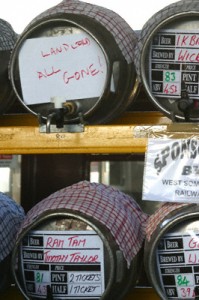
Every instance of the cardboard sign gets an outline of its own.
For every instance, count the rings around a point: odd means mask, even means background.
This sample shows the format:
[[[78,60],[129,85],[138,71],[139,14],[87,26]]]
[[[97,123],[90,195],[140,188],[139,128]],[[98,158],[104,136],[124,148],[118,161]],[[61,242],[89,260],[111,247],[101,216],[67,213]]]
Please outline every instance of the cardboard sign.
[[[199,203],[199,197],[199,139],[155,139],[149,138],[144,170],[143,187],[143,200],[147,200],[171,202],[180,202]]]
[[[104,53],[96,41],[91,36],[84,32],[79,33],[53,37],[44,37],[28,39],[24,42],[19,54],[19,67],[23,99],[27,105],[51,102],[54,99],[60,99],[60,103],[70,100],[98,97],[102,94],[106,80],[107,74],[107,65]]]

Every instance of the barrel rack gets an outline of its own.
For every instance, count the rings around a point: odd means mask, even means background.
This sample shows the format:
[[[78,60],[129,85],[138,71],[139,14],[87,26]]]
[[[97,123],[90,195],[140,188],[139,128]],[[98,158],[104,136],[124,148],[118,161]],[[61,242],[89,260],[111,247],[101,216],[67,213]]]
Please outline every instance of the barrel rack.
[[[160,128],[167,130],[167,127],[171,126],[171,121],[159,112],[127,112],[109,125],[97,125],[84,126],[84,131],[80,133],[69,133],[64,132],[54,133],[44,133],[40,132],[39,123],[36,116],[29,114],[17,114],[4,115],[0,117],[0,154],[39,154],[68,153],[74,153],[78,154],[82,153],[111,154],[116,154],[134,153],[140,154],[145,153],[146,149],[148,134],[155,129]],[[152,288],[135,288],[124,300],[142,299],[155,300],[160,299]],[[11,299],[19,300],[23,299],[17,288],[13,286],[4,293],[2,299],[12,300]]]

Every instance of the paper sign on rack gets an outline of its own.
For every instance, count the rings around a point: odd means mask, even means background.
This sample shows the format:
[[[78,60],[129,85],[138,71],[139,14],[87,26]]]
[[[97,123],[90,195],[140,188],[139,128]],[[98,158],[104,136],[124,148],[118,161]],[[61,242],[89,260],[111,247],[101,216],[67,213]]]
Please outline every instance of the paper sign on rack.
[[[195,138],[189,139],[171,139],[167,138],[161,139],[153,138],[149,138],[147,147],[144,170],[143,187],[143,192],[142,199],[145,200],[157,201],[174,202],[180,202],[199,203],[199,140]]]

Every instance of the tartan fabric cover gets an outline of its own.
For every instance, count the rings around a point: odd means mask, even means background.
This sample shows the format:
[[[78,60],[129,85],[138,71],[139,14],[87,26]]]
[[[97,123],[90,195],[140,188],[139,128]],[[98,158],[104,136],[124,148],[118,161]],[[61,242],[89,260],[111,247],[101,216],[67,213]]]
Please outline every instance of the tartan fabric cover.
[[[10,24],[6,21],[2,19],[0,19],[0,51],[3,50],[12,50],[17,39],[17,35],[13,30]]]
[[[137,35],[124,19],[120,16],[114,12],[106,8],[76,0],[64,0],[59,4],[47,10],[39,15],[34,19],[32,21],[27,27],[25,31],[32,25],[44,18],[49,17],[59,17],[60,14],[74,14],[83,15],[87,16],[103,25],[113,36],[124,57],[129,64],[134,61],[134,49],[137,42]]]
[[[145,227],[148,216],[144,214],[134,199],[114,188],[103,184],[93,183],[86,181],[82,181],[78,183],[60,190],[52,194],[38,203],[28,212],[24,221],[21,227],[20,232],[33,222],[39,220],[41,214],[45,212],[54,212],[58,209],[63,209],[63,208],[81,212],[88,216],[90,216],[99,221],[107,227],[111,233],[123,254],[129,267],[132,260],[142,247],[142,244],[145,237]]]
[[[9,255],[13,249],[18,231],[21,224],[25,217],[24,209],[13,200],[6,195],[0,192],[0,261],[2,261],[5,257]]]
[[[190,205],[189,203],[176,203],[166,202],[161,205],[159,209],[156,210],[154,214],[153,214],[148,218],[146,230],[146,237],[147,241],[150,241],[152,235],[155,230],[160,223],[165,219],[168,214],[175,210],[177,210],[183,207]]]

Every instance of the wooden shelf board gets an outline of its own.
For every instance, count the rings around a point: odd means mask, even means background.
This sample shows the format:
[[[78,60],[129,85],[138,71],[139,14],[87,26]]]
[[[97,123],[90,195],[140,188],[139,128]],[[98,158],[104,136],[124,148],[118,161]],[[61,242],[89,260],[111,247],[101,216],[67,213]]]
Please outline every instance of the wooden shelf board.
[[[103,125],[89,125],[84,127],[84,132],[78,133],[40,133],[39,129],[39,125],[37,117],[30,114],[14,115],[5,115],[0,117],[0,154],[14,154],[57,153],[138,153],[145,153],[146,147],[147,137],[135,137],[135,130],[138,128],[139,124],[155,125],[160,124],[169,124],[169,121],[165,117],[158,113],[126,113],[123,117],[111,124]]]

